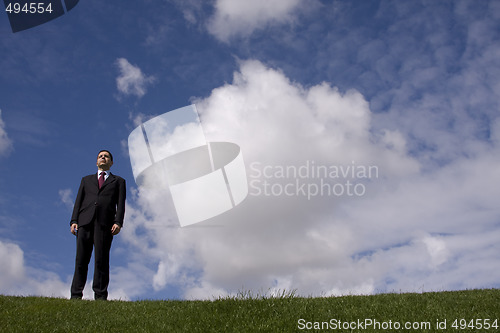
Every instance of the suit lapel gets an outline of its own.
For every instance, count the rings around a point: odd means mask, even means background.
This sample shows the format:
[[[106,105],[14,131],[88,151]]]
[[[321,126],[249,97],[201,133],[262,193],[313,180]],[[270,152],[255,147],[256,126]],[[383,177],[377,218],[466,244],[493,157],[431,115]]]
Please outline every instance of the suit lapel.
[[[111,183],[115,181],[115,176],[110,173],[109,172],[109,176],[108,177],[103,184],[100,190],[101,190],[106,186]],[[95,177],[96,179],[98,178],[96,177]],[[96,182],[97,184],[97,179]]]
[[[96,173],[91,179],[92,184],[94,187],[94,184],[97,189],[98,187],[98,173]]]

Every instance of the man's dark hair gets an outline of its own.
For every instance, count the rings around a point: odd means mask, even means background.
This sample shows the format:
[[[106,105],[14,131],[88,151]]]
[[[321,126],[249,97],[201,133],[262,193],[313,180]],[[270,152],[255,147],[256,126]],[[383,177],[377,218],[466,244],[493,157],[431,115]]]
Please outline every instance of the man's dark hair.
[[[112,162],[113,160],[113,156],[110,151],[106,150],[100,150],[98,154],[98,157],[101,152],[107,152],[110,156]]]

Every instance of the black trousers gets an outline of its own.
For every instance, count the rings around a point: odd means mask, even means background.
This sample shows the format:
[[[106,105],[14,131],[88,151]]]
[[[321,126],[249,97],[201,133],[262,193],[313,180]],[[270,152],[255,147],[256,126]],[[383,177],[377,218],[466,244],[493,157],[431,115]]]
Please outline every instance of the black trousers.
[[[108,293],[107,289],[109,282],[109,264],[110,250],[113,237],[111,231],[111,227],[103,226],[95,221],[89,224],[78,228],[77,239],[77,244],[75,266],[75,270],[71,288],[71,298],[82,298],[84,288],[86,283],[88,271],[88,267],[92,254],[93,248],[95,248],[95,262],[93,282],[94,299],[107,299]]]

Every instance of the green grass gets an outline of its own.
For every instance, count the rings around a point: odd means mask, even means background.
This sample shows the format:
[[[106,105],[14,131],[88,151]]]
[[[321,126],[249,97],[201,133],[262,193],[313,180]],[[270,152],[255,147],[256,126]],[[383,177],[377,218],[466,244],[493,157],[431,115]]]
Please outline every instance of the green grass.
[[[382,294],[370,296],[356,296],[313,298],[296,297],[292,294],[284,294],[280,297],[270,298],[256,297],[252,298],[244,297],[229,298],[210,301],[137,301],[133,302],[117,301],[89,301],[49,298],[0,296],[0,332],[305,332],[481,332],[500,332],[500,290],[496,289],[414,294]],[[338,321],[364,323],[365,319],[377,321],[380,327],[366,326],[349,329],[332,326],[317,330],[313,329],[316,321],[319,326],[324,322],[339,325]],[[407,322],[420,324],[420,328],[415,330],[395,329],[396,322],[402,325]],[[466,319],[469,325],[471,319],[480,319],[474,323],[475,327],[460,328],[460,321],[456,322],[457,328],[452,327],[455,320]],[[488,318],[490,325],[497,321],[498,328],[491,327],[487,330],[477,330],[477,323],[485,324]],[[436,323],[446,321],[447,329],[437,329]],[[429,322],[430,328],[422,327]],[[388,326],[391,321],[392,329]]]

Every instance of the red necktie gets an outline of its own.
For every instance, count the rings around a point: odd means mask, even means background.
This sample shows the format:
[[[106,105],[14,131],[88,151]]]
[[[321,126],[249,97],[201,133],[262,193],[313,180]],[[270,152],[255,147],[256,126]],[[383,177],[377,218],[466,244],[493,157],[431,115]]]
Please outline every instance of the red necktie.
[[[105,172],[101,172],[100,176],[98,180],[98,183],[99,189],[101,188],[105,180],[104,178],[105,174]]]

